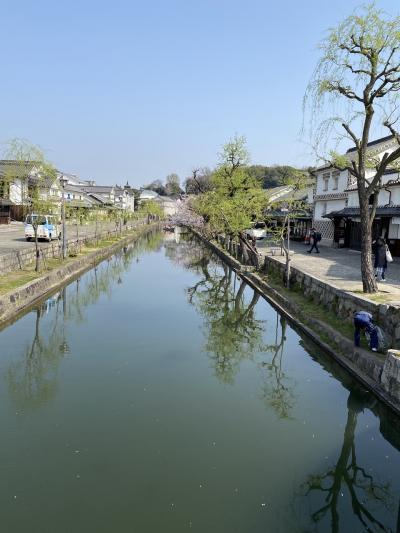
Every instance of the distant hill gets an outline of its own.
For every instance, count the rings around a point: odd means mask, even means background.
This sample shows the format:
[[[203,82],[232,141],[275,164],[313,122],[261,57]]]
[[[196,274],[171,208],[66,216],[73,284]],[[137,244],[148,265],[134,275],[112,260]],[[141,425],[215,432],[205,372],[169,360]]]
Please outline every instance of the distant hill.
[[[262,181],[263,188],[267,189],[280,186],[285,184],[285,180],[298,172],[303,172],[307,176],[311,175],[309,174],[310,169],[298,169],[294,167],[285,165],[264,166],[262,165],[252,165],[247,168],[252,176]]]

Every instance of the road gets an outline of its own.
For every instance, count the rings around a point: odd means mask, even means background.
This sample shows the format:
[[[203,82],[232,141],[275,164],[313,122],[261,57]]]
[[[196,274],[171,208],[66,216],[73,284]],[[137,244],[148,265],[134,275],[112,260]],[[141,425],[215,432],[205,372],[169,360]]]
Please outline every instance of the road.
[[[24,235],[24,223],[14,222],[9,225],[0,225],[0,255],[19,250],[30,248],[35,246],[34,242],[27,242]],[[95,235],[95,224],[79,226],[79,236],[88,235]],[[115,223],[98,223],[98,232],[115,229]],[[73,238],[76,234],[76,227],[73,225],[67,225],[67,238]],[[40,241],[40,246],[46,246],[49,244],[44,241]]]

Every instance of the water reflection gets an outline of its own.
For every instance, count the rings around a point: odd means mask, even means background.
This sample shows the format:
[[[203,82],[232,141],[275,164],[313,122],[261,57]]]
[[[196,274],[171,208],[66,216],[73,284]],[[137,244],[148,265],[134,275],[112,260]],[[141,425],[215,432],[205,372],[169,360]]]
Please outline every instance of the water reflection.
[[[29,409],[37,407],[45,403],[53,397],[57,390],[57,367],[64,354],[63,350],[67,343],[59,323],[59,298],[55,297],[45,303],[34,311],[35,316],[34,331],[31,343],[25,349],[21,358],[11,364],[6,374],[6,378],[11,395],[19,409]],[[55,317],[45,331],[40,327],[48,307],[56,306]]]
[[[232,384],[243,360],[254,361],[262,375],[262,397],[267,407],[272,408],[280,419],[291,419],[296,402],[296,383],[292,376],[284,370],[285,346],[287,335],[287,320],[277,313],[274,325],[264,320],[257,319],[255,309],[259,296],[255,291],[246,301],[245,294],[246,284],[228,267],[195,240],[189,238],[179,243],[168,242],[165,246],[166,255],[176,263],[197,274],[197,282],[186,289],[189,303],[195,307],[204,320],[205,348],[208,353],[218,379],[222,382]],[[356,386],[348,374],[330,359],[321,354],[310,340],[304,338],[299,341],[317,362],[348,387],[347,416],[341,448],[338,452],[336,461],[327,468],[317,469],[304,480],[294,498],[300,506],[301,521],[309,520],[302,531],[371,531],[400,532],[400,522],[393,528],[393,523],[400,520],[394,494],[395,490],[387,479],[382,479],[360,462],[356,448],[356,431],[359,414],[365,409],[369,409],[379,416],[382,434],[398,449],[399,423],[397,417],[391,416],[390,412],[370,394]],[[265,338],[274,339],[267,344]]]
[[[337,459],[327,467],[315,470],[302,484],[296,498],[300,500],[301,516],[307,515],[311,528],[303,531],[329,531],[333,533],[341,531],[395,532],[400,533],[400,505],[398,501],[398,488],[393,486],[393,481],[397,482],[397,472],[390,478],[382,479],[369,465],[361,464],[357,450],[357,438],[362,432],[361,427],[357,433],[357,425],[359,417],[365,410],[370,410],[379,418],[381,434],[396,450],[400,450],[400,419],[381,403],[370,393],[352,381],[348,373],[326,356],[316,353],[315,346],[307,339],[303,338],[301,342],[313,358],[317,360],[325,370],[341,381],[349,390],[347,402],[347,416],[344,428],[342,444],[336,453]],[[308,506],[309,514],[303,512]],[[353,525],[349,526],[352,518]]]
[[[221,382],[233,384],[240,367],[241,362],[245,360],[256,361],[262,376],[262,396],[267,405],[273,408],[279,418],[289,418],[295,400],[294,389],[295,383],[284,373],[283,364],[286,324],[286,320],[276,314],[275,335],[275,343],[267,344],[264,339],[268,322],[256,318],[255,309],[260,297],[259,293],[253,289],[250,299],[245,297],[246,282],[235,274],[232,269],[218,259],[195,239],[189,237],[177,243],[172,241],[165,244],[166,255],[176,263],[196,273],[199,278],[194,285],[186,289],[189,303],[194,306],[204,321],[205,350],[209,355],[217,377]]]
[[[68,327],[69,322],[81,324],[85,322],[85,309],[89,306],[95,304],[102,295],[111,298],[114,285],[123,283],[123,275],[130,267],[132,261],[145,251],[157,251],[162,245],[162,234],[158,232],[151,232],[139,241],[125,247],[120,252],[98,265],[86,274],[38,305],[32,312],[34,316],[32,338],[24,348],[22,354],[16,354],[5,373],[5,378],[7,382],[11,397],[19,410],[35,409],[47,403],[56,395],[58,386],[57,379],[58,368],[62,360],[69,355],[74,355],[71,346],[73,340],[69,338]]]
[[[253,359],[254,355],[266,348],[263,340],[264,322],[255,318],[254,309],[260,295],[255,290],[249,303],[243,295],[247,284],[235,275],[233,271],[225,264],[220,265],[215,260],[211,261],[211,255],[195,241],[179,242],[166,245],[167,255],[176,262],[200,275],[200,279],[192,286],[187,288],[188,302],[193,305],[204,320],[204,330],[206,337],[205,351],[209,353],[217,377],[223,382],[232,384],[239,369],[240,362],[245,359]]]
[[[316,509],[311,512],[310,521],[315,525],[321,523],[323,531],[331,531],[335,533],[344,527],[346,514],[345,505],[350,503],[353,514],[366,531],[394,531],[389,524],[392,520],[395,504],[390,482],[377,479],[360,464],[357,458],[355,439],[357,422],[358,417],[365,407],[365,399],[355,391],[351,391],[348,398],[348,414],[343,436],[343,443],[338,455],[336,462],[324,470],[310,475],[301,488],[304,497],[311,500]],[[341,509],[344,517],[340,520]]]
[[[263,395],[265,403],[274,409],[280,418],[289,418],[295,403],[295,393],[294,395],[295,381],[283,370],[283,365],[284,347],[286,339],[286,332],[287,322],[285,317],[276,314],[275,339],[275,343],[267,347],[268,351],[272,352],[272,358],[269,362],[264,360],[261,364],[262,369],[265,374],[263,381]]]

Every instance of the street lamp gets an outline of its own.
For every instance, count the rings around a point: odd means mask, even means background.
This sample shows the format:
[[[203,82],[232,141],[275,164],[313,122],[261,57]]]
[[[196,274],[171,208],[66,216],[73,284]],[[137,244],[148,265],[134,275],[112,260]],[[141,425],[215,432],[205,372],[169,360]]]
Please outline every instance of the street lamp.
[[[65,259],[67,255],[66,244],[66,232],[65,209],[65,192],[64,194],[66,184],[68,183],[68,179],[63,175],[59,178],[60,183],[62,187],[62,202],[61,206],[62,224],[62,258]]]

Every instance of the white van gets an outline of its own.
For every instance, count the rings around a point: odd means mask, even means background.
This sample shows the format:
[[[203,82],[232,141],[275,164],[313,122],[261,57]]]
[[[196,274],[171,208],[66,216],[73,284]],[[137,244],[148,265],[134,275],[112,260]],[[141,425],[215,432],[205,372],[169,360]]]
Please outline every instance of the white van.
[[[25,222],[25,237],[27,241],[29,241],[35,238],[34,228],[32,224],[38,224],[37,229],[37,233],[38,239],[44,239],[50,242],[53,239],[58,239],[61,234],[61,230],[56,218],[54,215],[42,215],[32,214],[27,216]]]
[[[249,229],[245,232],[247,236],[258,239],[262,239],[265,238],[267,233],[265,223],[256,223],[253,227]]]

